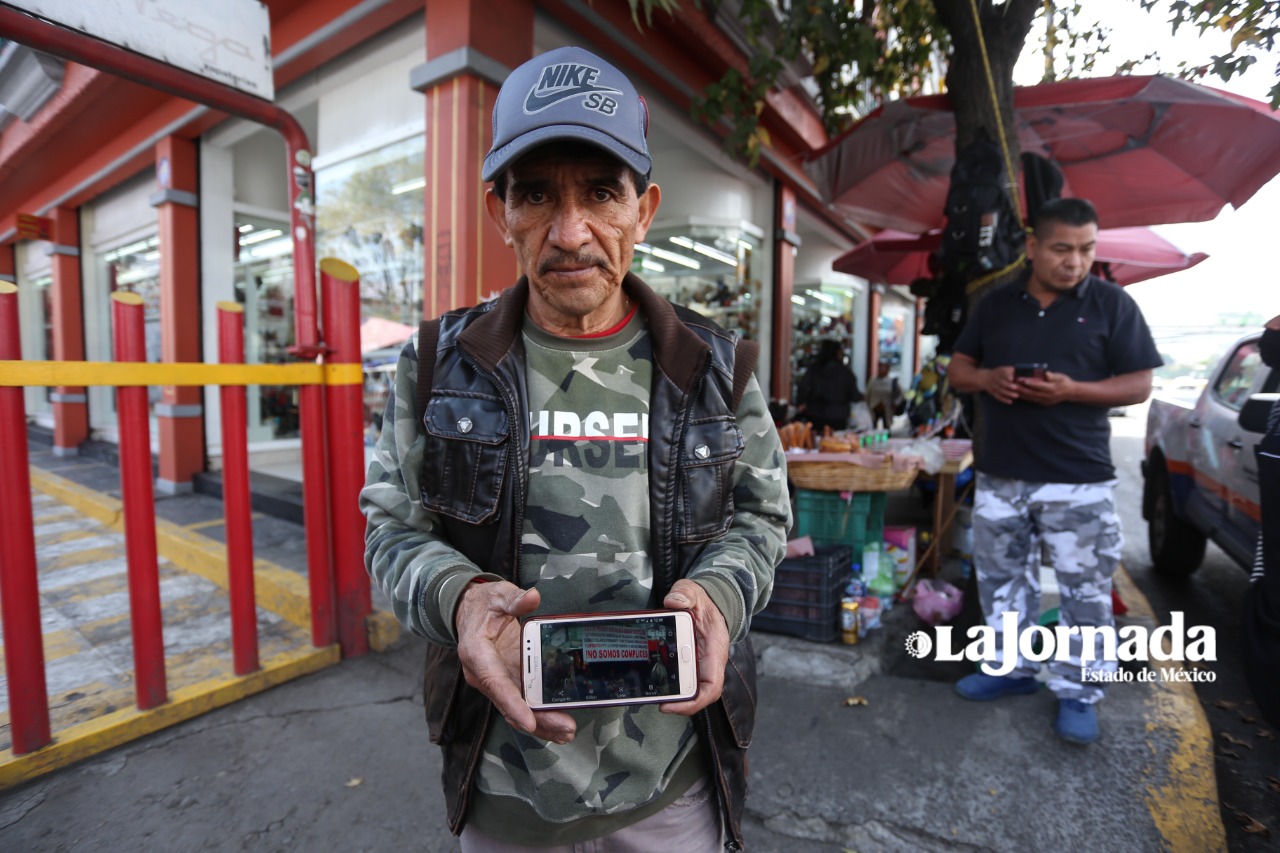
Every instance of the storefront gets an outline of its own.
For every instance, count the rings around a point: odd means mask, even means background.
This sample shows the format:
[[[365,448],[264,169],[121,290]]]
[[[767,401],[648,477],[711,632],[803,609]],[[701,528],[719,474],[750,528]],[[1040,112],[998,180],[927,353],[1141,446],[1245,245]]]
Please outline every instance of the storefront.
[[[160,250],[156,217],[150,198],[155,186],[155,170],[147,169],[82,208],[80,220],[82,239],[80,247],[84,325],[85,357],[91,361],[114,361],[110,295],[118,291],[135,293],[143,299],[146,352],[148,362],[159,362],[161,354],[160,300]],[[90,437],[114,443],[118,441],[115,392],[109,387],[87,388]],[[153,450],[158,448],[154,407],[159,398],[160,390],[152,386],[147,394],[152,406],[151,434]]]
[[[22,357],[26,360],[48,360],[53,356],[53,318],[51,300],[52,277],[49,256],[46,251],[49,244],[44,241],[19,243],[15,257],[16,281],[18,287],[20,326],[22,333]],[[52,410],[50,404],[51,388],[27,388],[23,397],[27,415],[43,427],[52,428]]]
[[[831,339],[838,342],[861,388],[865,390],[868,373],[867,355],[868,325],[868,286],[864,280],[833,270],[832,265],[848,245],[842,236],[813,216],[802,213],[797,222],[802,243],[796,254],[795,286],[791,297],[793,317],[793,342],[791,354],[791,402],[795,401],[795,389],[815,356],[822,340]]]
[[[718,132],[690,118],[691,99],[737,60],[739,48],[722,36],[716,15],[690,14],[638,35],[624,8],[512,3],[502,29],[475,28],[486,12],[478,2],[270,2],[276,62],[275,103],[296,117],[309,139],[315,179],[316,255],[349,261],[360,273],[361,318],[416,328],[419,318],[494,296],[515,279],[515,260],[483,213],[479,163],[488,145],[488,117],[505,72],[533,53],[577,43],[611,58],[631,76],[650,108],[649,143],[663,203],[645,242],[638,247],[632,269],[662,294],[761,344],[758,376],[764,388],[798,374],[813,340],[833,334],[845,342],[860,381],[866,374],[867,296],[864,282],[831,272],[831,261],[852,246],[856,231],[826,211],[797,163],[826,140],[811,104],[795,92],[778,93],[762,114],[775,142],[750,166],[725,155]],[[79,224],[73,240],[51,240],[63,254],[78,254],[79,276],[62,276],[83,297],[82,311],[67,316],[83,324],[84,359],[111,360],[110,293],[122,289],[140,294],[146,307],[147,358],[157,360],[194,336],[180,324],[199,325],[199,347],[189,358],[217,361],[217,302],[233,301],[244,306],[246,362],[284,363],[295,340],[293,256],[284,147],[275,130],[210,112],[130,84],[99,84],[97,100],[75,95],[102,108],[100,138],[89,139],[62,165],[35,160],[2,164],[10,174],[36,168],[46,189],[29,193],[20,210]],[[296,478],[299,468],[297,389],[252,387],[248,390],[251,469]],[[24,356],[52,358],[56,316],[47,293],[59,290],[59,275],[39,243],[23,241],[10,232],[22,302]],[[194,417],[200,426],[191,471],[221,465],[219,395],[206,392],[171,400],[172,389],[153,389],[153,422]],[[166,273],[165,217],[175,203],[197,210],[197,229],[172,238],[195,259],[191,275]],[[93,438],[116,442],[114,392],[91,387],[77,404]],[[193,146],[190,186],[175,193],[164,172],[166,145]],[[383,395],[392,372],[388,355],[399,343],[382,342],[367,364],[366,388]],[[43,388],[26,394],[32,419],[42,423],[62,417]],[[800,236],[784,236],[778,205],[784,190],[800,213]],[[779,293],[785,286],[797,336],[775,330]],[[194,299],[178,320],[162,310],[173,289]],[[377,405],[366,407],[366,424],[375,432]]]

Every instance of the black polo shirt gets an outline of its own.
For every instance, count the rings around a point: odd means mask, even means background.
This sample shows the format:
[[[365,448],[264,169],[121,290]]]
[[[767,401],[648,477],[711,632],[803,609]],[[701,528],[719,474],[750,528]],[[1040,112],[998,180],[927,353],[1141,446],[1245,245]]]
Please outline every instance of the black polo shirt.
[[[1133,299],[1115,284],[1090,276],[1045,308],[1026,290],[1026,276],[992,291],[979,302],[954,346],[955,351],[970,356],[984,369],[1023,363],[1045,363],[1050,371],[1064,373],[1078,381],[1098,381],[1118,375],[1159,367],[1163,363],[1142,313]],[[1110,456],[1108,408],[1069,402],[1047,407],[1019,400],[1006,406],[983,392],[977,396],[983,430],[975,461],[976,470],[995,476],[1041,483],[1090,483],[1108,481],[1115,476]]]

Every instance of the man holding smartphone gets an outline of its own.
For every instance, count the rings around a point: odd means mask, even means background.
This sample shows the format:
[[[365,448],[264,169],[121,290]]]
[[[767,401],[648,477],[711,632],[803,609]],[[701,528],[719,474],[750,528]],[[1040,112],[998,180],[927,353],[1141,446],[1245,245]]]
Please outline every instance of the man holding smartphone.
[[[783,449],[752,371],[759,348],[657,295],[629,269],[661,202],[646,141],[648,111],[631,81],[603,59],[572,46],[544,53],[512,72],[498,94],[493,116],[494,141],[483,167],[486,209],[526,275],[492,302],[426,323],[399,359],[395,390],[360,502],[367,519],[366,564],[405,627],[429,640],[424,697],[431,739],[442,747],[448,820],[466,851],[564,850],[605,837],[616,850],[708,850],[743,841],[740,825],[746,789],[745,750],[754,716],[754,660],[747,638],[751,619],[767,602],[790,522]],[[668,703],[533,712],[521,695],[521,617],[653,609],[688,610],[694,625],[698,680],[693,699]]]
[[[1029,268],[1022,278],[993,290],[980,301],[955,344],[949,379],[954,390],[977,395],[980,434],[976,446],[977,477],[973,518],[974,560],[985,623],[999,629],[1003,612],[1017,611],[1019,635],[1039,622],[1039,573],[1043,556],[1053,568],[1061,593],[1060,624],[1066,627],[1112,626],[1111,579],[1121,554],[1122,536],[1114,504],[1115,475],[1110,456],[1109,408],[1141,403],[1150,395],[1153,369],[1163,364],[1139,307],[1120,287],[1091,275],[1099,221],[1094,207],[1084,199],[1055,199],[1043,205],[1025,245]],[[1104,696],[1097,674],[1116,671],[1116,662],[1104,660],[1102,637],[1096,637],[1091,663],[1083,663],[1081,635],[1072,635],[1069,660],[1051,660],[1049,687],[1060,700],[1054,729],[1063,740],[1085,745],[1099,736],[1095,704]],[[1036,691],[1038,664],[1019,655],[1012,672],[1000,677],[977,672],[958,681],[956,691],[966,699],[981,701]],[[1000,650],[1018,648],[1017,637],[1001,639]]]

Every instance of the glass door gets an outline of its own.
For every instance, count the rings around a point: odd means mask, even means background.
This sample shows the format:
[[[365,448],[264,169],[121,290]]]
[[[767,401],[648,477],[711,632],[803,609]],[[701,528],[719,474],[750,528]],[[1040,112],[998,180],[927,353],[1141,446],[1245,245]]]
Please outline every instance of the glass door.
[[[109,295],[118,291],[135,293],[143,299],[146,362],[155,363],[161,361],[160,276],[159,236],[153,235],[101,253],[97,257],[98,281],[106,284],[104,303],[107,309],[101,322],[103,334],[97,338],[97,351],[88,352],[89,360],[114,361],[114,340]],[[94,417],[99,426],[107,425],[104,435],[110,436],[115,432],[117,411],[115,394],[108,389],[101,389],[110,393],[99,394],[90,407],[101,406],[105,417]],[[148,399],[152,407],[162,398],[159,386],[149,386]],[[152,438],[154,445],[158,435],[153,413]]]
[[[285,349],[294,343],[294,285],[291,242],[287,224],[238,213],[236,220],[235,298],[244,308],[246,364],[279,364],[289,360]],[[296,386],[250,386],[247,391],[248,439],[251,444],[298,437],[298,395]]]

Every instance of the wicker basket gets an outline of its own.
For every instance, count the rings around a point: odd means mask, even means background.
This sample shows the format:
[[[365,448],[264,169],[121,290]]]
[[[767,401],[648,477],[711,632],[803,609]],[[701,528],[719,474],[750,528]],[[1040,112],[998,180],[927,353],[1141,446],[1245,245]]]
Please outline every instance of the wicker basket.
[[[826,491],[847,491],[858,492],[881,491],[895,491],[909,488],[916,480],[916,469],[896,470],[888,459],[881,468],[872,468],[849,462],[825,461],[806,461],[801,458],[788,457],[788,476],[798,488]]]

